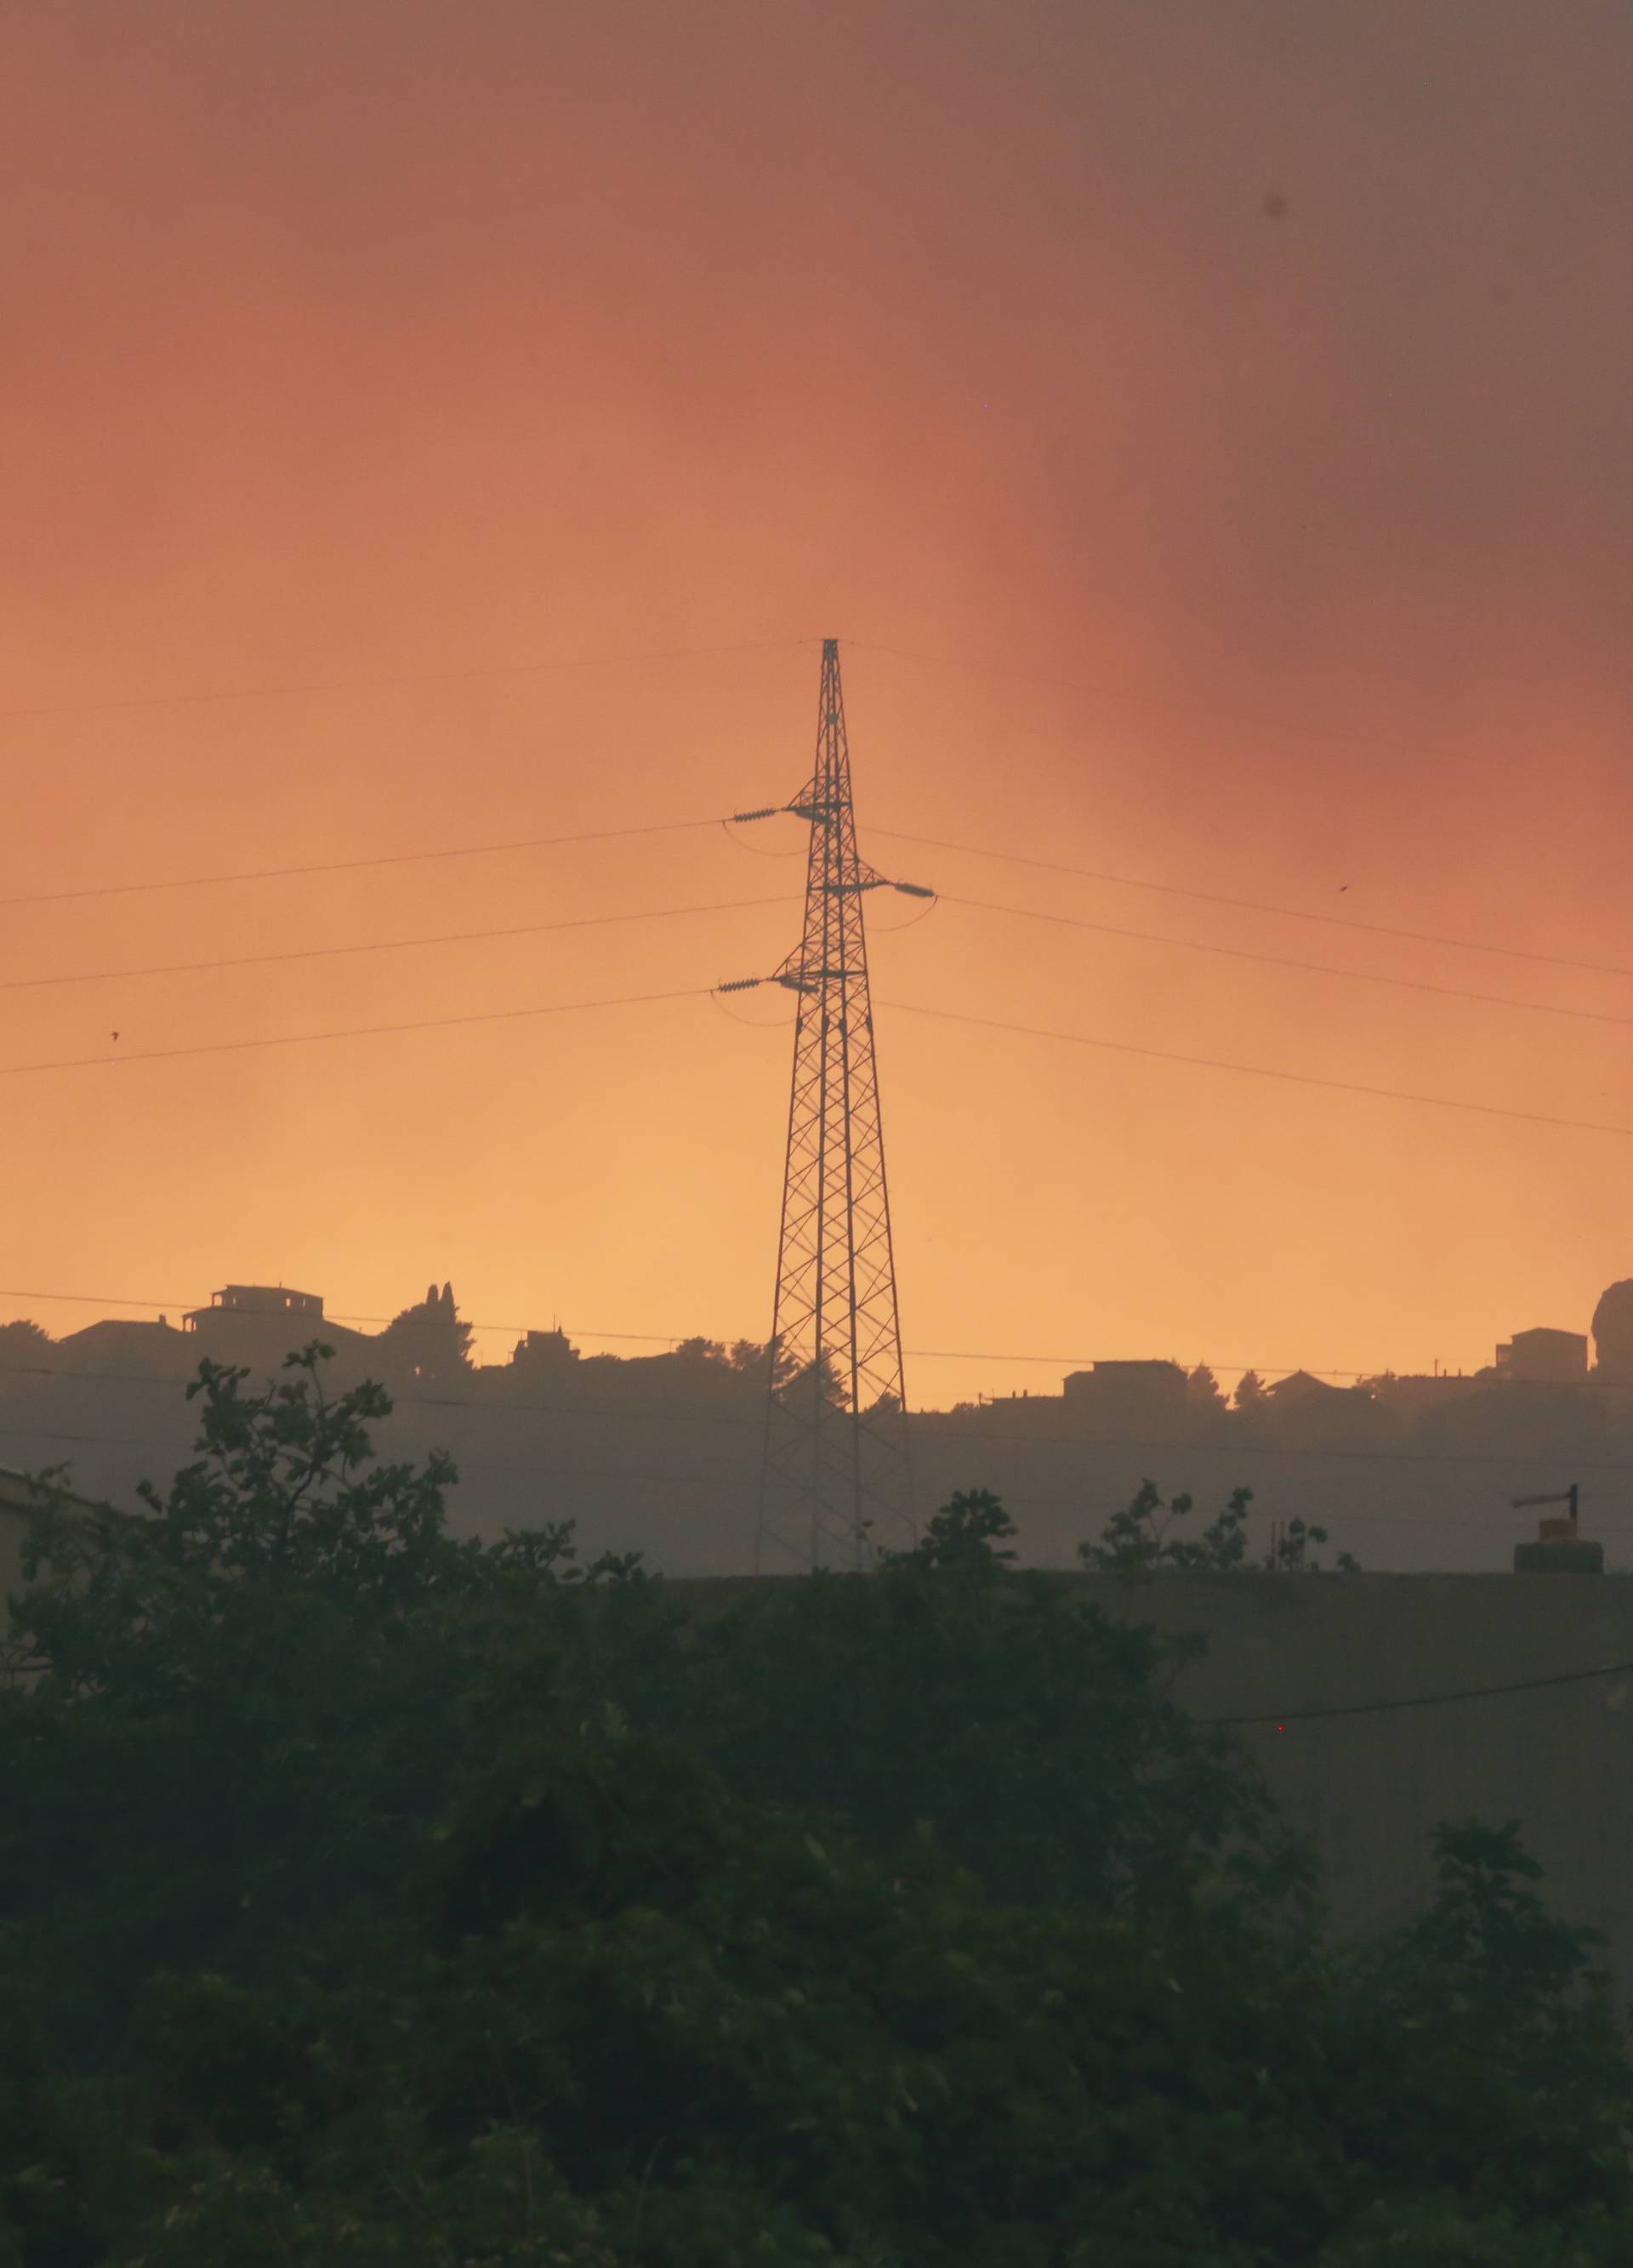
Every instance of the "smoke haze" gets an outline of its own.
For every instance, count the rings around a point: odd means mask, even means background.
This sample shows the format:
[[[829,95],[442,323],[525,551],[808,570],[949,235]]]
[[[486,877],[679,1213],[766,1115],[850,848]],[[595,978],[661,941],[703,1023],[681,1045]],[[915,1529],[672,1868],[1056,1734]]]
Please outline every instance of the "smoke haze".
[[[74,0],[0,23],[0,71],[12,91],[0,232],[6,501],[0,615],[7,813],[0,895],[712,816],[791,795],[809,765],[819,637],[839,636],[863,843],[879,865],[947,892],[1201,941],[1633,1018],[1633,981],[1319,928],[868,837],[869,823],[1175,886],[1629,968],[1629,298],[1633,18],[1491,0],[1315,11],[1282,0],[730,5],[95,5]],[[433,1274],[481,1321],[725,1336],[767,1329],[787,1073],[786,1026],[741,1029],[706,999],[4,1079],[7,1284],[182,1305],[227,1279],[309,1285],[339,1310],[388,1314]],[[1474,1367],[1517,1326],[1584,1328],[1601,1285],[1630,1271],[1627,1137],[1521,1124],[923,1020],[880,1006],[879,1029],[905,1340],[910,1348],[1175,1356],[1232,1366]],[[695,987],[770,968],[798,935],[799,830],[787,820],[737,845],[709,830],[317,878],[1,909],[8,980],[778,895],[786,904],[490,942],[0,994],[0,1067]],[[1624,1030],[944,907],[898,939],[875,925],[879,999],[1633,1130],[1633,1071]],[[1023,1383],[1018,1368],[914,1359],[915,1401]],[[0,1305],[65,1331],[89,1312],[20,1298]]]

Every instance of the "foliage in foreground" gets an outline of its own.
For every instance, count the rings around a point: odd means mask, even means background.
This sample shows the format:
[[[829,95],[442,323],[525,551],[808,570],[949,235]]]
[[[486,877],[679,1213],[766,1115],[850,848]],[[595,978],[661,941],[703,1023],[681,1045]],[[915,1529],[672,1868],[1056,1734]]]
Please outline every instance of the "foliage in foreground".
[[[325,1402],[314,1359],[267,1395],[206,1365],[201,1456],[139,1520],[42,1521],[0,1714],[0,2259],[24,2268],[215,2268],[220,2262],[611,2268],[1606,2268],[1633,2257],[1633,2191],[1621,2141],[1633,2095],[1612,2014],[1584,1984],[1588,1940],[1548,1915],[1512,1830],[1443,1830],[1439,1901],[1413,1928],[1348,1952],[1319,1942],[1301,1860],[1243,1769],[1164,1696],[1181,1654],[1006,1565],[1001,1507],[961,1498],[879,1576],[812,1578],[700,1626],[625,1560],[579,1572],[558,1530],[482,1547],[446,1535],[440,1467],[381,1468],[367,1454],[379,1388]]]

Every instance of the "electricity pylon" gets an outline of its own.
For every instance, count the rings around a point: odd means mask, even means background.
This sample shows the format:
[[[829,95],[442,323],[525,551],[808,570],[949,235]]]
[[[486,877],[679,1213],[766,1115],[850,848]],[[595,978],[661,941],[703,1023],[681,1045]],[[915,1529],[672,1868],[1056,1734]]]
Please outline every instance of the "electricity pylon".
[[[767,1412],[755,1549],[757,1572],[765,1544],[775,1543],[816,1565],[866,1565],[876,1544],[905,1549],[914,1532],[901,1345],[863,911],[867,893],[890,887],[928,899],[935,893],[880,875],[858,855],[837,639],[824,641],[816,760],[810,783],[794,803],[735,816],[753,820],[787,810],[809,821],[809,832],[803,937],[772,975],[720,988],[723,992],[774,982],[794,992],[797,1007],[778,1264],[768,1362]]]

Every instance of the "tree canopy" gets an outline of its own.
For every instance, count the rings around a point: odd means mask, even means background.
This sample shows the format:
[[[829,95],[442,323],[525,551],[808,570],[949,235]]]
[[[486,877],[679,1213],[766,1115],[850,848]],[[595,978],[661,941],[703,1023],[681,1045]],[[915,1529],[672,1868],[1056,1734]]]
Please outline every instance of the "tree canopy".
[[[561,1528],[477,1544],[447,1532],[447,1464],[381,1466],[368,1446],[381,1388],[327,1397],[315,1348],[262,1393],[241,1371],[203,1366],[199,1456],[137,1514],[41,1513],[0,1694],[0,2260],[25,2268],[218,2268],[221,2262],[611,2268],[1607,2268],[1633,2256],[1632,2084],[1589,1938],[1550,1915],[1513,1830],[1465,1822],[1441,1830],[1439,1899],[1412,1926],[1358,1948],[1325,1940],[1309,1859],[1223,1738],[1193,1723],[1166,1690],[1186,1651],[1013,1566],[1002,1506],[967,1494],[875,1575],[812,1575],[700,1622],[627,1557],[580,1566]]]

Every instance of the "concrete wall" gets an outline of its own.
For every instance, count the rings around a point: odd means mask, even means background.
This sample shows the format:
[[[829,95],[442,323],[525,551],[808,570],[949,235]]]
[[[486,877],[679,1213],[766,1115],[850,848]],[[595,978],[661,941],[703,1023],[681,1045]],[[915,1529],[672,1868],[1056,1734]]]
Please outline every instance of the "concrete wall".
[[[1344,1717],[1245,1728],[1238,1734],[1290,1822],[1312,1835],[1321,1856],[1336,1929],[1356,1933],[1404,1920],[1428,1902],[1434,1881],[1429,1837],[1439,1821],[1476,1815],[1496,1824],[1518,1818],[1527,1846],[1546,1869],[1543,1894],[1565,1918],[1607,1933],[1623,1999],[1633,1999],[1633,1668],[1622,1675],[1530,1692]],[[1105,1576],[1060,1579],[1115,1615],[1126,1613],[1169,1632],[1201,1629],[1210,1639],[1208,1656],[1182,1672],[1174,1697],[1200,1717],[1247,1715],[1413,1698],[1633,1661],[1633,1577],[1471,1575],[1215,1577],[1168,1574],[1131,1590]],[[720,1611],[753,1582],[729,1579],[676,1585],[704,1614]]]

